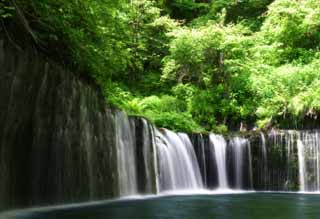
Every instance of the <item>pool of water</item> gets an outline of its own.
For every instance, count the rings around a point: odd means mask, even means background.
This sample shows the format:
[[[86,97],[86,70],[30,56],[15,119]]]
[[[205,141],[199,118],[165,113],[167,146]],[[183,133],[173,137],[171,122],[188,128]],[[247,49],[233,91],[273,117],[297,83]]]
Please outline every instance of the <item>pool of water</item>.
[[[208,195],[170,196],[142,199],[125,200],[109,202],[103,202],[94,204],[43,209],[33,210],[19,211],[6,218],[27,219],[124,219],[128,218],[133,219],[211,219],[315,219],[320,218],[320,195],[312,194],[276,193],[246,193],[248,194]]]

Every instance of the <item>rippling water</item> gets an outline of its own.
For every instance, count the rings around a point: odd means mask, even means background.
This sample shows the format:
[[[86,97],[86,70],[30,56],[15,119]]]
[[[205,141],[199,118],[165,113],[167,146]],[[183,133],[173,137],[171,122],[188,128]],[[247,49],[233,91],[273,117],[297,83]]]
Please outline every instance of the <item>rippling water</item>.
[[[167,218],[174,219],[261,219],[313,219],[320,218],[320,195],[312,194],[269,193],[251,193],[247,194],[211,195],[175,196],[169,196],[157,198],[142,199],[117,201],[78,206],[73,206],[49,209],[43,209],[14,212],[9,218],[26,219],[122,219],[130,218],[137,219],[163,219]]]

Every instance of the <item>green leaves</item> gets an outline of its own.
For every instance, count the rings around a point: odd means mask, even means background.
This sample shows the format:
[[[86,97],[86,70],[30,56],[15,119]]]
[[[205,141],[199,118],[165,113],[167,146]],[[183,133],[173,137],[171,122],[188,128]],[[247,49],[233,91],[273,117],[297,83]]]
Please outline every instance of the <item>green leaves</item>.
[[[162,78],[164,81],[169,80],[175,80],[178,85],[174,88],[183,93],[182,88],[187,90],[188,86],[184,87],[180,84],[189,83],[198,88],[194,95],[188,100],[189,106],[189,110],[197,122],[208,130],[213,130],[220,123],[224,123],[234,121],[238,122],[252,116],[255,107],[249,105],[254,105],[254,98],[247,100],[252,94],[250,86],[247,82],[250,74],[250,67],[247,63],[250,48],[252,44],[252,39],[247,34],[251,32],[241,25],[234,25],[222,26],[221,24],[211,23],[204,26],[196,28],[183,28],[177,29],[170,34],[175,38],[171,41],[170,48],[170,55],[164,59],[164,66]]]
[[[264,44],[271,45],[272,49],[267,52],[274,56],[278,57],[273,64],[281,64],[293,61],[300,58],[302,56],[309,50],[318,47],[320,40],[319,29],[320,31],[320,22],[319,18],[320,10],[320,1],[318,0],[311,1],[305,0],[300,1],[278,0],[270,5],[268,13],[260,34]]]
[[[12,6],[10,4],[8,0],[0,0],[0,20],[1,18],[4,19],[9,18],[13,16],[15,12],[15,8]]]
[[[258,76],[255,80],[254,87],[260,97],[260,106],[257,111],[257,114],[261,120],[265,120],[267,118],[280,118],[281,120],[285,119],[289,116],[300,118],[307,116],[317,116],[319,109],[319,95],[320,76],[318,72],[320,61],[319,59],[314,59],[310,64],[290,64],[275,68],[267,74]]]
[[[77,70],[91,75],[103,89],[108,102],[132,114],[145,116],[159,126],[182,131],[209,130],[225,131],[227,126],[235,126],[241,122],[252,122],[258,118],[258,125],[265,126],[294,118],[316,118],[320,112],[320,77],[318,71],[320,67],[320,0],[245,0],[241,1],[219,0],[203,3],[192,0],[159,1],[147,0],[100,0],[62,0],[50,1],[22,0],[16,1],[29,22],[31,28],[43,43],[43,47]],[[6,0],[0,0],[0,18],[13,18],[15,11]]]

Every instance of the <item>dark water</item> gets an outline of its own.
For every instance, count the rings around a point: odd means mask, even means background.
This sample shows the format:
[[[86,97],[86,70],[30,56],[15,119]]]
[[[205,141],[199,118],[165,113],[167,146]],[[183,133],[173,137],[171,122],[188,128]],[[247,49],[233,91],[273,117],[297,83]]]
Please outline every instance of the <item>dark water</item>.
[[[320,195],[286,194],[264,193],[252,193],[250,194],[215,195],[174,196],[139,200],[133,200],[112,202],[88,206],[77,207],[73,207],[62,209],[22,212],[11,218],[24,219],[118,219],[155,219],[159,218],[164,219],[198,219],[202,218],[215,219],[315,219],[320,218]]]

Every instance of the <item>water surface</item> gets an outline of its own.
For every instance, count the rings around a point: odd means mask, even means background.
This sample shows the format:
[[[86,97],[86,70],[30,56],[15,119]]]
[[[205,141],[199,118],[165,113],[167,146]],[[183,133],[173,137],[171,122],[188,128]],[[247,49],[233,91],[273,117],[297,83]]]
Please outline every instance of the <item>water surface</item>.
[[[134,219],[190,219],[201,219],[199,218],[210,219],[312,219],[320,218],[320,195],[312,194],[274,193],[247,193],[249,194],[207,195],[177,196],[170,196],[155,198],[131,200],[125,200],[95,204],[52,209],[31,210],[17,213],[13,218],[22,219],[103,219],[123,219],[127,218]]]

